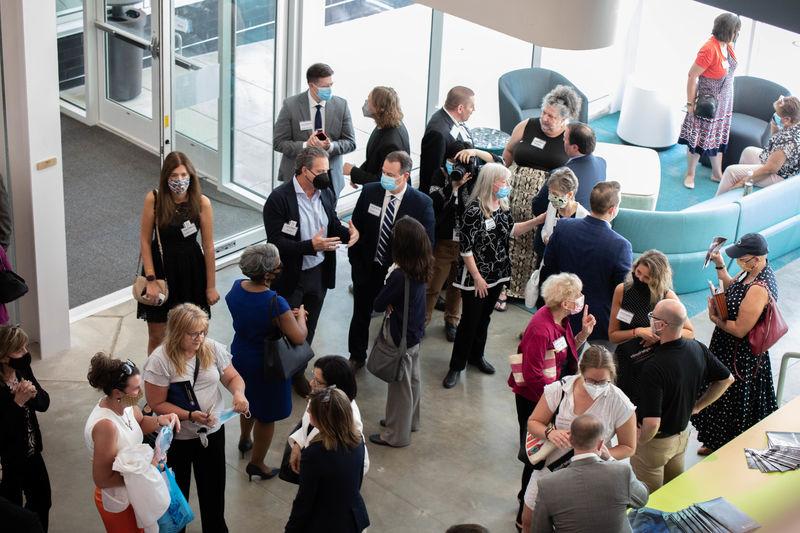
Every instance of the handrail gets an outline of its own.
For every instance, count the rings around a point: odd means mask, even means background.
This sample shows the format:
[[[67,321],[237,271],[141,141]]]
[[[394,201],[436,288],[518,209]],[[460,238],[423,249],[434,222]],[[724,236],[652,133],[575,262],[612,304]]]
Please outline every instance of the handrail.
[[[785,380],[789,359],[800,359],[800,352],[787,352],[782,356],[776,393],[778,407],[780,407],[782,402],[783,389],[785,384]]]

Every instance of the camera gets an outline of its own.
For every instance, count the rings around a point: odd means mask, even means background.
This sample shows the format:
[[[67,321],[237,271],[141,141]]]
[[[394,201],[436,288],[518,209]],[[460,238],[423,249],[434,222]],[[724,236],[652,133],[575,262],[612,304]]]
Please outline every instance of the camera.
[[[474,178],[476,178],[483,162],[478,157],[474,156],[469,158],[467,162],[463,163],[459,161],[455,162],[448,176],[449,181],[459,181],[463,179],[466,174],[470,174]]]

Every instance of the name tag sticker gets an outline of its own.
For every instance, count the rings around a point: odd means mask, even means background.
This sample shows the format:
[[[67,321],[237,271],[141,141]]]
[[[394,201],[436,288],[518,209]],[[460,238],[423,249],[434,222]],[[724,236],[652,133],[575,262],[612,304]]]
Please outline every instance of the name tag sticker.
[[[457,139],[459,134],[461,131],[458,125],[454,125],[450,131],[450,135],[454,138],[452,139]]]
[[[188,221],[186,221],[181,229],[181,231],[184,237],[188,237],[198,232],[197,228],[194,223],[192,223]]]
[[[722,63],[722,68],[726,70],[730,69],[729,68],[729,63],[727,60],[723,60]]]
[[[308,131],[313,129],[313,122],[310,120],[306,121],[300,121],[300,130],[303,131]]]
[[[291,236],[295,236],[296,235],[299,228],[297,226],[295,222],[295,224],[289,223],[285,223],[282,228],[282,232]]]
[[[531,142],[531,145],[536,148],[543,149],[546,143],[543,139],[536,137],[534,137]]]
[[[627,310],[620,308],[618,312],[616,317],[618,320],[627,324],[630,324],[633,318],[633,313]]]
[[[460,240],[460,236],[459,231],[457,228],[454,228],[452,234],[452,240],[457,242]]]
[[[490,218],[485,220],[485,226],[486,230],[490,231],[496,228],[496,224],[494,220],[495,219]]]
[[[565,339],[562,335],[561,337],[557,338],[553,343],[554,350],[557,352],[560,352],[567,348],[567,344]]]
[[[368,213],[374,216],[380,216],[383,209],[379,206],[374,204],[370,204],[368,208]]]

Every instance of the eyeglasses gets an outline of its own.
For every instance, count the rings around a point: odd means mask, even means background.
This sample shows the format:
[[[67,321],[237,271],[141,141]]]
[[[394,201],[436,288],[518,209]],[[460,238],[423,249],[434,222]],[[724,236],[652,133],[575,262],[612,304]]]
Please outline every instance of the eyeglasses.
[[[662,322],[668,325],[668,326],[671,325],[669,322],[663,319],[654,316],[653,312],[649,312],[647,315],[649,319],[657,320]]]
[[[599,386],[603,386],[610,383],[610,380],[596,380],[589,378],[583,377],[585,378],[583,378],[586,383]]]
[[[327,385],[327,383],[316,378],[316,376],[312,376],[311,381],[321,387],[326,387]]]
[[[205,331],[194,332],[190,332],[186,334],[193,340],[198,340],[201,336],[204,337],[207,335],[207,331],[203,330]]]
[[[748,259],[737,258],[737,261],[744,265],[745,265],[756,259],[756,256],[752,256]]]

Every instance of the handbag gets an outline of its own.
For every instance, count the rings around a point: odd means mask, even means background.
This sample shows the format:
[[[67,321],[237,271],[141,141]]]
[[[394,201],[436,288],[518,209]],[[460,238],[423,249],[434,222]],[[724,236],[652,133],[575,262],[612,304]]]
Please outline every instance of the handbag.
[[[372,347],[366,366],[368,371],[383,381],[389,383],[401,381],[405,376],[403,360],[407,352],[407,331],[410,282],[406,276],[404,288],[404,303],[402,327],[402,335],[399,346],[395,346],[391,336],[389,325],[389,314],[385,315],[381,328]]]
[[[193,377],[193,382],[186,381],[170,383],[167,392],[167,401],[181,408],[191,412],[199,409],[199,402],[195,394],[193,387],[197,380],[199,374],[200,364],[199,359],[196,355]]]
[[[525,287],[525,304],[527,308],[534,308],[539,297],[540,287],[540,275],[543,264],[543,261],[541,266],[533,271]]]
[[[770,290],[762,283],[757,283],[767,289],[769,300],[760,318],[753,327],[748,335],[748,341],[751,347],[753,354],[759,355],[766,352],[782,337],[788,332],[788,326],[785,321]]]
[[[269,381],[282,381],[290,378],[303,369],[314,356],[314,352],[306,341],[299,345],[293,344],[276,325],[278,332],[275,336],[267,337],[264,342],[264,358],[263,367],[265,379]],[[271,302],[277,318],[278,315],[277,293]]]
[[[169,490],[170,502],[166,512],[158,519],[159,533],[177,533],[185,528],[187,524],[194,520],[194,514],[188,502],[177,484],[173,471],[162,463],[159,467]]]
[[[145,299],[146,294],[147,280],[145,276],[141,275],[143,264],[142,256],[140,251],[133,283],[132,288],[132,293],[133,297],[136,301],[145,305],[156,306],[160,306],[168,299],[169,295],[168,287],[166,279],[156,279],[155,281],[159,288],[159,299],[155,302]],[[163,250],[160,238],[160,234],[157,221],[154,224],[159,253],[161,258],[162,268],[164,264]],[[153,193],[157,202],[157,192],[154,188]],[[155,210],[155,201],[154,203],[154,212]]]
[[[24,279],[13,271],[11,270],[0,271],[0,304],[6,304],[18,299],[27,293],[29,289]]]
[[[529,432],[526,432],[525,440],[517,457],[523,462],[528,462],[533,465],[536,470],[543,468],[545,459],[557,446],[547,439],[542,439],[533,435]],[[562,394],[558,404],[553,414],[552,419],[548,427],[554,427],[555,420],[565,396],[564,379],[561,380],[562,390]]]
[[[693,110],[695,116],[700,118],[713,119],[716,115],[718,103],[717,98],[711,94],[698,94],[695,99]]]
[[[290,459],[292,448],[287,438],[282,458],[278,477],[287,482],[295,484],[299,484],[299,475],[293,471],[290,465]],[[299,429],[302,427],[302,418],[292,430],[291,429],[290,435],[294,434]],[[309,425],[308,431],[311,432],[311,426]]]

